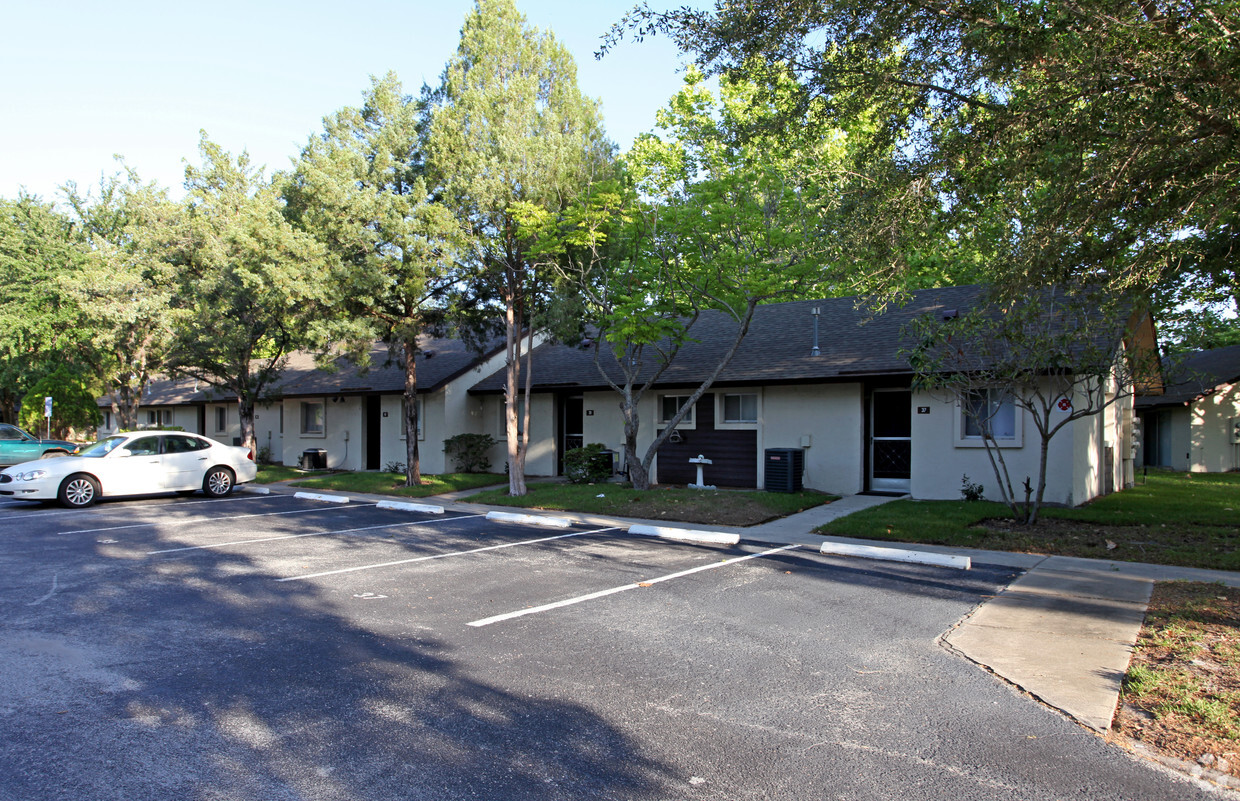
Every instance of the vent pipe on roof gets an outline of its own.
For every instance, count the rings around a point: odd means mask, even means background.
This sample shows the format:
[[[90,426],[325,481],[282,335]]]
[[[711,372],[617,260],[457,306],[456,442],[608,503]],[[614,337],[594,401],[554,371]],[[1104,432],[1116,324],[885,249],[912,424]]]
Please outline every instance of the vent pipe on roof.
[[[811,313],[814,319],[813,334],[813,342],[810,354],[811,357],[816,357],[820,355],[819,340],[819,323],[820,307],[816,306],[812,308]]]

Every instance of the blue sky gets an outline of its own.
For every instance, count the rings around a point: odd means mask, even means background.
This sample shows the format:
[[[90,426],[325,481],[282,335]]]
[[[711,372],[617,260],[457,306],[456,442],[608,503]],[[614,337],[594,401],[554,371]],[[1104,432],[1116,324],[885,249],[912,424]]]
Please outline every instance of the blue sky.
[[[72,179],[83,189],[116,170],[114,155],[121,155],[146,180],[155,180],[180,194],[185,159],[196,162],[200,128],[229,151],[248,150],[254,163],[267,166],[268,172],[285,168],[329,112],[358,103],[372,76],[395,70],[409,93],[416,94],[424,82],[434,84],[458,42],[460,26],[473,0],[376,0],[363,4],[311,0],[295,3],[225,0],[206,3],[75,0],[7,4],[0,62],[6,85],[0,96],[0,197],[15,198],[20,187],[47,200],[59,199],[58,187]],[[684,60],[664,38],[624,44],[599,62],[593,56],[601,36],[636,0],[516,0],[532,25],[551,29],[576,57],[582,91],[601,100],[608,133],[624,150],[638,133],[653,129],[655,114],[679,87]]]

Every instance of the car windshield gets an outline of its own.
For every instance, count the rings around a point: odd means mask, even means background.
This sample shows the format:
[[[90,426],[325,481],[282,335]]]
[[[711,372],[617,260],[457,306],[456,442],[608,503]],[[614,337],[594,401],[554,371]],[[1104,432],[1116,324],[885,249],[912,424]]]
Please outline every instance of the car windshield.
[[[105,456],[113,450],[120,446],[125,442],[127,438],[123,436],[112,436],[95,443],[90,446],[79,451],[78,455],[84,457],[97,458]]]

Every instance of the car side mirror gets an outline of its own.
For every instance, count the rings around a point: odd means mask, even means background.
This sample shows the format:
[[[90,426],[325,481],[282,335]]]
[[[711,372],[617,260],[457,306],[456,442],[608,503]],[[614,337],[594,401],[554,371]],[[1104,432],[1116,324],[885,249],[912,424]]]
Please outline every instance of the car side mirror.
[[[126,448],[119,448],[113,453],[117,456],[122,458],[132,456],[132,452]]]

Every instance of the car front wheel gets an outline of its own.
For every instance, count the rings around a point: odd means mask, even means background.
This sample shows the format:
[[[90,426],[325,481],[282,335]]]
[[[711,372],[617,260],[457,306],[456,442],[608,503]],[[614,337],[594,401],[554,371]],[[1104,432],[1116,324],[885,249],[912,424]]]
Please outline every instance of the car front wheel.
[[[230,494],[233,488],[235,479],[232,471],[224,467],[215,467],[208,471],[204,478],[203,487],[204,493],[211,497],[224,497]]]
[[[94,503],[99,497],[100,489],[98,482],[90,476],[82,474],[77,474],[68,477],[62,482],[58,494],[58,498],[62,505],[71,508],[85,508]]]

